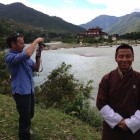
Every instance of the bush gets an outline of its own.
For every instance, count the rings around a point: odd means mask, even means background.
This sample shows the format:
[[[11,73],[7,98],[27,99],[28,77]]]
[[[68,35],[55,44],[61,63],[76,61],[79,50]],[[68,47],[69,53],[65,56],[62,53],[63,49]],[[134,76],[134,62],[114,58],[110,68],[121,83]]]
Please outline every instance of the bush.
[[[6,64],[4,60],[4,58],[6,54],[7,53],[0,53],[0,94],[11,95],[11,91],[10,76],[8,70],[6,66]]]
[[[86,85],[82,83],[80,83],[76,78],[75,80],[74,75],[68,73],[68,72],[71,67],[71,65],[67,65],[64,63],[62,63],[61,66],[51,72],[52,73],[48,76],[48,80],[45,83],[40,86],[40,90],[39,88],[36,88],[36,96],[37,102],[46,108],[53,107],[61,109],[64,112],[70,115],[75,116],[88,123],[93,126],[95,126],[99,127],[99,124],[101,127],[101,118],[97,119],[96,111],[92,111],[95,109],[91,109],[90,102],[89,104],[89,99],[91,99],[91,92],[93,89],[92,85],[91,87],[92,80],[88,81]]]
[[[45,83],[40,86],[41,89],[38,95],[37,94],[39,103],[40,102],[44,102],[46,106],[46,108],[50,107],[54,106],[52,107],[60,108],[66,111],[66,112],[70,112],[71,109],[69,108],[74,108],[71,110],[76,110],[83,107],[84,101],[84,100],[89,99],[91,95],[90,94],[90,93],[93,88],[93,87],[89,85],[93,82],[91,81],[89,81],[86,86],[82,83],[79,83],[79,81],[75,79],[73,75],[68,73],[68,71],[71,67],[71,65],[67,65],[64,63],[62,63],[61,66],[51,72],[52,73],[48,76],[48,80]]]
[[[101,131],[102,127],[102,119],[97,109],[98,108],[93,107],[92,109],[89,105],[87,106],[85,106],[81,113],[80,117],[79,115],[79,119],[80,119],[85,122],[89,124],[89,125],[94,127],[99,131]]]

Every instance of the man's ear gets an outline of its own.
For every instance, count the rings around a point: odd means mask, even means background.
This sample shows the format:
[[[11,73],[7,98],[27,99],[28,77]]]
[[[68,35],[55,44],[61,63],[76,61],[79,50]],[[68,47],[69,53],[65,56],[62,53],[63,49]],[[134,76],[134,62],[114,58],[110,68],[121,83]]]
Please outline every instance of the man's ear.
[[[14,49],[16,48],[16,43],[15,42],[11,42],[11,48]]]
[[[14,46],[16,44],[13,42],[11,42],[11,46]]]
[[[115,56],[115,60],[117,63],[117,58]]]
[[[134,55],[133,57],[133,62],[134,60]]]

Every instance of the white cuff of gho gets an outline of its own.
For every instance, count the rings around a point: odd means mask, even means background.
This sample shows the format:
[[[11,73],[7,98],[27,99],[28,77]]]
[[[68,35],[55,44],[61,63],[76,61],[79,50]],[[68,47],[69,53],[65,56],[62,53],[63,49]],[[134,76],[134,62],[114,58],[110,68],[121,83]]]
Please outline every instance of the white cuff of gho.
[[[100,111],[101,115],[108,125],[112,128],[113,128],[124,118],[122,116],[117,113],[115,113],[113,109],[108,105],[104,106]]]
[[[140,129],[140,110],[137,110],[134,115],[133,115],[129,118],[125,119],[125,122],[128,127],[132,132],[133,134],[138,130]]]

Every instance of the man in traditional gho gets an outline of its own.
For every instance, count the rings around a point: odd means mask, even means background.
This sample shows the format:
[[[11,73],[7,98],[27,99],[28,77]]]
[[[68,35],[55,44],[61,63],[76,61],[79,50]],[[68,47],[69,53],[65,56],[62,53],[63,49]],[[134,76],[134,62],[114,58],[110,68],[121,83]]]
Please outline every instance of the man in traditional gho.
[[[132,69],[132,63],[134,60],[134,55],[133,48],[127,44],[123,44],[116,48],[115,61],[117,62],[118,66],[116,69],[110,72],[103,77],[99,85],[98,93],[97,98],[96,104],[98,108],[103,119],[103,125],[102,140],[140,140],[140,73]]]

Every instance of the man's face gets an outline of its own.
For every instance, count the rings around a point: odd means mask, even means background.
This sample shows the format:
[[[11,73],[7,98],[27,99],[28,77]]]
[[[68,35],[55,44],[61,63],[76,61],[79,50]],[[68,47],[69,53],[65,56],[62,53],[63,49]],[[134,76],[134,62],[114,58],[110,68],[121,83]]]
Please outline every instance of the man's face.
[[[24,47],[25,47],[24,43],[24,39],[22,37],[18,37],[17,40],[17,42],[15,44],[15,50],[19,52],[22,52]]]
[[[129,49],[119,49],[117,55],[115,59],[118,64],[119,69],[123,72],[127,72],[125,71],[129,70],[130,66],[131,67],[133,60],[134,62],[134,57],[132,51]]]

